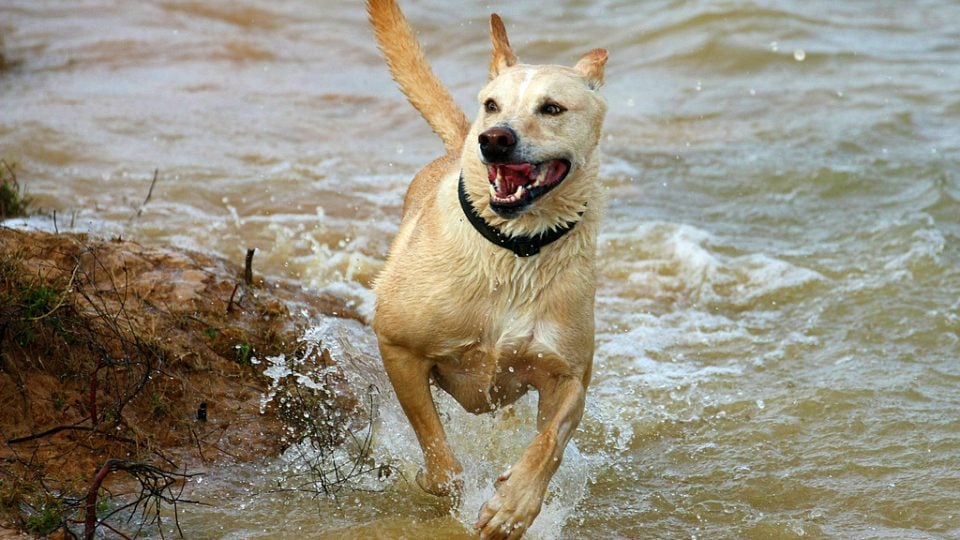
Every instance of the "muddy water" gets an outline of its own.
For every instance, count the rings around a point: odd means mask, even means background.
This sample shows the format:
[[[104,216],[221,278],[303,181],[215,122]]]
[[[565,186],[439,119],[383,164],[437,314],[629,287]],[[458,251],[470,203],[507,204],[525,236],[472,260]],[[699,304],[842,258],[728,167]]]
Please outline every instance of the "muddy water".
[[[488,58],[484,16],[493,8],[503,14],[522,60],[570,63],[586,49],[601,45],[612,51],[604,90],[609,102],[602,177],[610,203],[601,236],[596,369],[585,417],[532,536],[578,538],[960,538],[960,93],[960,5],[952,1],[898,2],[630,2],[603,0],[560,4],[404,2],[438,71],[472,116]],[[359,3],[311,0],[221,2],[93,0],[70,1],[5,0],[0,8],[0,28],[8,66],[0,76],[0,158],[19,163],[20,179],[38,204],[58,218],[33,218],[26,226],[79,230],[205,250],[241,261],[245,248],[256,246],[258,271],[347,295],[369,312],[370,286],[396,225],[404,186],[415,170],[439,152],[441,145],[397,92],[376,52]],[[184,509],[181,521],[189,538],[380,537],[462,537],[497,473],[516,456],[531,433],[530,400],[497,417],[471,417],[447,400],[443,404],[454,446],[468,466],[468,488],[461,509],[427,496],[396,476],[336,500],[261,493],[292,463],[283,460],[211,474],[193,490],[213,506]],[[414,473],[420,458],[411,434],[386,394],[374,450]],[[324,330],[327,343],[341,342],[376,360],[369,330],[361,326]],[[151,200],[143,205],[155,168],[160,172]]]

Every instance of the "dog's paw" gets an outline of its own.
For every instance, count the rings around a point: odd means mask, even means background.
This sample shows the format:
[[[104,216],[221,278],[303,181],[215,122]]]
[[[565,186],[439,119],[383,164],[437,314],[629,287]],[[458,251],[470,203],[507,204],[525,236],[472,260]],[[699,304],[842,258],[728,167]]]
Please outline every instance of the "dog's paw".
[[[460,471],[445,471],[438,473],[430,474],[429,471],[419,470],[416,476],[416,481],[419,487],[428,493],[438,496],[457,496],[463,491],[463,483]]]
[[[502,483],[498,486],[496,494],[487,501],[481,509],[474,527],[480,531],[480,538],[484,540],[519,539],[530,526],[541,510],[544,492],[532,483],[523,482],[507,473],[498,478]]]

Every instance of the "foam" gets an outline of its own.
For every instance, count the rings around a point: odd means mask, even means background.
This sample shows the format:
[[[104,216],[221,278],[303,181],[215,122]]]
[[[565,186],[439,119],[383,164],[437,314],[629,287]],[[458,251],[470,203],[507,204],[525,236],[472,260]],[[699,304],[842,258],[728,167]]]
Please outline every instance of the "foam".
[[[600,455],[629,451],[636,435],[658,420],[696,419],[709,406],[744,399],[734,390],[751,369],[783,358],[789,343],[817,341],[798,332],[789,333],[783,342],[765,330],[775,328],[782,317],[781,310],[808,294],[816,294],[829,280],[820,273],[762,253],[737,253],[707,231],[688,225],[657,221],[639,223],[613,221],[600,237],[601,259],[617,263],[602,265],[597,302],[596,364],[583,423]],[[605,467],[614,467],[615,460],[607,459]]]
[[[915,272],[921,271],[924,266],[936,266],[940,264],[940,258],[946,246],[946,240],[941,231],[935,229],[933,219],[924,213],[922,218],[917,218],[920,223],[905,224],[901,223],[895,223],[895,228],[906,228],[919,227],[908,236],[898,234],[897,239],[907,239],[907,246],[894,246],[901,251],[906,247],[906,251],[889,259],[883,266],[883,271],[895,273],[899,276],[912,279]]]
[[[599,238],[603,258],[618,260],[612,280],[622,287],[618,278],[625,278],[628,287],[622,290],[628,298],[648,302],[688,305],[693,304],[721,304],[743,308],[751,307],[769,297],[794,288],[807,286],[826,280],[818,272],[790,264],[762,254],[750,254],[739,256],[724,256],[707,246],[720,243],[707,232],[688,225],[654,221],[633,226],[630,230],[605,233]]]

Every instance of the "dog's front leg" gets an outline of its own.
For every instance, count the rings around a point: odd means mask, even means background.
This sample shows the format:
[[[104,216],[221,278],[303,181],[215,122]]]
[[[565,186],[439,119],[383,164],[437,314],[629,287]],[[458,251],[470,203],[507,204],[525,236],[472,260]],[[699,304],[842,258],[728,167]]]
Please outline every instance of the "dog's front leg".
[[[560,465],[565,447],[577,426],[582,415],[585,400],[586,376],[582,380],[574,377],[551,378],[537,385],[539,396],[538,434],[526,449],[518,462],[498,478],[497,492],[481,509],[475,526],[483,539],[519,539],[539,513],[550,480]]]
[[[417,482],[425,491],[438,495],[451,495],[460,491],[462,482],[460,478],[462,468],[450,449],[446,439],[445,433],[429,387],[429,377],[433,364],[411,353],[405,348],[384,344],[381,339],[380,349],[385,368],[404,412],[414,430],[424,455],[425,471],[417,475]]]

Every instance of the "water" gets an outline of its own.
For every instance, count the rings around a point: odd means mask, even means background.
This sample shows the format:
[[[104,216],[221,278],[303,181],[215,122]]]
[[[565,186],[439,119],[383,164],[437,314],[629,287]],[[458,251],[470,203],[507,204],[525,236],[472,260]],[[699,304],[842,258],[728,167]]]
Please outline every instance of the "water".
[[[488,62],[487,12],[501,12],[521,60],[570,63],[592,46],[611,50],[604,92],[609,102],[601,177],[609,193],[609,209],[601,234],[596,367],[585,416],[534,536],[577,538],[960,538],[960,96],[960,4],[945,0],[910,3],[798,2],[562,2],[545,9],[534,3],[403,2],[438,72],[470,114]],[[369,313],[370,287],[397,224],[403,189],[414,171],[440,152],[441,145],[394,87],[375,49],[361,6],[327,0],[246,1],[241,3],[7,0],[0,9],[0,30],[10,68],[0,76],[0,158],[18,162],[21,181],[42,208],[57,211],[57,226],[210,251],[240,262],[247,247],[257,247],[257,269],[351,297]],[[468,466],[470,489],[459,511],[398,479],[330,502],[294,495],[257,495],[285,465],[282,460],[219,472],[194,489],[214,506],[184,509],[183,527],[193,538],[364,537],[463,537],[493,479],[530,436],[529,400],[497,418],[469,416],[444,400],[453,445]],[[398,458],[408,476],[420,460],[408,428],[386,398],[376,451]],[[157,168],[160,176],[151,200],[134,219]],[[369,345],[369,330],[356,328],[352,339]],[[33,220],[33,225],[53,229],[50,218]]]

